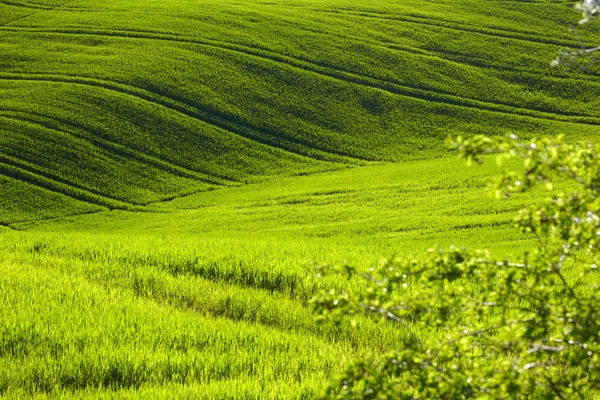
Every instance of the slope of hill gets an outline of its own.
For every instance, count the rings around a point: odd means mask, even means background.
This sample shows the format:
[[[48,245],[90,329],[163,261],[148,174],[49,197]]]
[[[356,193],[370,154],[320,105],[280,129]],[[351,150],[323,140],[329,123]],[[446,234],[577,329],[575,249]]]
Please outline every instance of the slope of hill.
[[[48,216],[70,213],[75,202],[79,211],[100,207],[135,210],[144,205],[196,192],[278,176],[303,174],[373,161],[393,161],[428,158],[444,154],[443,139],[449,134],[510,131],[525,135],[566,132],[576,138],[597,134],[600,118],[597,95],[600,85],[594,74],[583,86],[579,76],[549,71],[546,67],[558,48],[574,44],[574,39],[566,29],[565,2],[498,2],[490,1],[398,2],[302,1],[298,2],[216,1],[54,1],[10,1],[0,3],[0,157],[0,169],[12,194],[28,183],[38,187],[36,197],[49,198]],[[10,223],[29,218],[28,213],[46,202],[22,203],[18,209],[0,214],[0,223]],[[61,208],[55,200],[57,195],[69,197]]]
[[[398,326],[379,324],[365,317],[356,330],[349,325],[315,324],[307,300],[323,289],[360,286],[360,282],[313,278],[311,261],[372,266],[383,256],[415,257],[434,244],[458,243],[471,247],[487,246],[500,255],[525,251],[532,240],[523,236],[509,223],[515,210],[537,199],[536,195],[516,196],[506,201],[491,201],[485,195],[485,183],[496,170],[493,163],[465,171],[463,160],[448,159],[366,167],[276,180],[206,192],[150,206],[156,213],[107,211],[49,221],[14,224],[15,230],[0,231],[0,393],[11,399],[33,395],[66,398],[315,398],[327,381],[362,356],[377,359],[386,350],[401,344],[406,332]],[[416,332],[427,331],[415,321],[413,328]]]
[[[546,68],[558,49],[577,43],[566,28],[573,20],[564,11],[568,1],[405,0],[105,0],[0,0],[0,398],[313,398],[351,363],[366,357],[376,361],[389,348],[401,345],[406,333],[397,326],[359,317],[359,326],[314,323],[308,300],[323,289],[361,286],[361,282],[314,278],[311,261],[371,266],[383,256],[416,257],[434,244],[489,248],[493,254],[521,254],[532,241],[511,225],[513,212],[543,196],[539,191],[496,202],[486,197],[485,183],[497,171],[493,163],[471,169],[448,155],[443,143],[446,135],[513,132],[525,137],[565,132],[570,140],[596,137],[600,131],[600,68],[591,65],[586,76]],[[410,326],[417,334],[431,334],[415,317]],[[580,38],[588,41],[599,32],[586,27]]]

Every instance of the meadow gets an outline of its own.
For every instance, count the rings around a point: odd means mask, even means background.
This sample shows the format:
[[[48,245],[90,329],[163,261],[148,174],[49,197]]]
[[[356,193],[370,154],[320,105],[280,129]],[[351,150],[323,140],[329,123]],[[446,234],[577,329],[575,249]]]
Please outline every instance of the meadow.
[[[338,172],[281,179],[202,193],[155,206],[150,212],[107,211],[40,222],[25,222],[3,232],[2,316],[2,386],[6,394],[41,393],[96,397],[98,393],[154,397],[164,392],[167,399],[180,390],[181,396],[286,397],[316,397],[325,381],[362,356],[376,358],[403,339],[403,330],[366,319],[357,327],[315,323],[307,301],[320,290],[348,285],[342,281],[316,278],[312,262],[347,263],[369,266],[401,249],[402,255],[418,257],[431,244],[449,245],[455,241],[474,248],[492,243],[496,252],[524,250],[531,239],[523,238],[510,223],[512,214],[535,198],[530,195],[490,203],[485,185],[495,166],[474,169],[467,177],[463,172],[463,160],[448,159],[365,167]]]
[[[559,49],[578,44],[567,28],[578,16],[564,11],[567,1],[391,1],[303,0],[299,1],[51,0],[19,1],[0,1],[0,395],[9,398],[316,398],[327,381],[361,358],[376,360],[387,350],[401,345],[406,333],[401,327],[361,316],[358,326],[315,322],[310,306],[311,296],[329,288],[361,287],[362,282],[315,277],[314,263],[373,266],[386,256],[417,257],[433,245],[487,248],[496,256],[523,254],[534,240],[518,232],[511,220],[518,210],[546,196],[541,190],[496,201],[489,197],[485,185],[499,170],[493,162],[467,168],[443,143],[447,135],[512,134],[528,137],[565,133],[569,141],[596,138],[600,121],[600,70],[593,64],[586,72],[549,70],[548,65]],[[597,27],[585,27],[580,33],[582,41],[598,37]],[[421,335],[436,334],[415,322],[414,331]]]

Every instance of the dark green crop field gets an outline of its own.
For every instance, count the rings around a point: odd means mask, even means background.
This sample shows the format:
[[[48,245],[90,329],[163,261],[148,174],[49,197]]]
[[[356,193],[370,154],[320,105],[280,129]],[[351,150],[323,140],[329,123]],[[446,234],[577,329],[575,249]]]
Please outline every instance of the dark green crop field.
[[[374,360],[404,340],[403,330],[365,318],[359,326],[315,324],[308,302],[317,291],[349,283],[313,277],[312,262],[373,265],[386,256],[416,257],[434,244],[489,248],[492,253],[522,254],[532,242],[511,225],[514,212],[544,195],[538,191],[497,202],[487,196],[486,183],[497,171],[495,165],[467,168],[448,151],[443,141],[450,135],[515,133],[523,138],[565,133],[567,140],[595,139],[600,132],[600,66],[591,65],[584,76],[577,71],[550,70],[549,64],[559,49],[579,44],[568,28],[579,16],[566,10],[568,1],[405,0],[105,0],[0,0],[0,398],[313,398],[351,363],[367,356]],[[577,30],[584,43],[599,38],[598,26]],[[433,335],[416,322],[414,331]]]

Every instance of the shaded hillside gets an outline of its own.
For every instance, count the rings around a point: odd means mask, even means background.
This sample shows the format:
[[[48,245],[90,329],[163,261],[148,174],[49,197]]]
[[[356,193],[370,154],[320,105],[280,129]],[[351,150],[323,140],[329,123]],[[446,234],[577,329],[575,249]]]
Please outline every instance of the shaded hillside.
[[[74,201],[88,211],[99,207],[138,210],[150,203],[168,200],[195,192],[260,180],[272,176],[305,174],[373,161],[397,161],[436,157],[444,153],[443,139],[449,134],[498,133],[514,132],[523,135],[567,133],[574,138],[596,136],[600,120],[598,68],[591,70],[584,86],[581,75],[551,71],[546,67],[559,48],[575,44],[563,15],[566,2],[435,1],[431,2],[316,1],[282,2],[236,1],[45,1],[7,1],[0,4],[0,169],[8,202],[26,183],[38,187],[39,196],[53,201],[22,202],[0,211],[0,223],[30,219],[37,210],[46,218],[73,212]]]

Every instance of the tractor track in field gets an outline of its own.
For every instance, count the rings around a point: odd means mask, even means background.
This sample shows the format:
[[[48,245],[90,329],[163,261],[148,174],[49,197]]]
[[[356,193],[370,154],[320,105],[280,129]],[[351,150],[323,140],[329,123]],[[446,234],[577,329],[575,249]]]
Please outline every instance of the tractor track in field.
[[[484,35],[498,38],[525,41],[533,43],[553,45],[565,47],[571,47],[576,45],[574,37],[572,41],[565,37],[561,38],[561,40],[551,39],[537,32],[498,27],[481,27],[468,22],[460,23],[460,21],[450,21],[435,17],[420,15],[413,13],[403,15],[377,11],[348,8],[325,9],[319,8],[312,8],[309,10],[317,13],[362,18],[368,18],[404,22],[437,28],[441,28]],[[35,9],[42,11],[50,11],[63,8],[68,4],[73,3],[73,1],[68,1],[58,6],[48,6],[28,4],[4,0],[0,0],[0,4],[4,4],[19,7]],[[331,34],[321,30],[315,29],[314,33]],[[367,39],[351,36],[351,38],[365,40]]]
[[[425,101],[453,106],[498,113],[507,115],[590,125],[600,125],[600,117],[596,117],[574,113],[554,111],[546,111],[515,106],[511,104],[473,99],[452,94],[442,91],[405,84],[350,72],[345,70],[300,59],[259,48],[234,44],[206,39],[202,40],[183,38],[179,36],[161,33],[149,33],[145,31],[113,31],[70,29],[60,29],[56,30],[34,29],[14,29],[27,32],[115,37],[119,37],[131,39],[159,40],[210,47],[262,59],[347,83],[384,91],[392,94]],[[353,157],[348,155],[329,152],[329,154],[345,157]],[[300,143],[314,151],[311,143]],[[177,100],[170,100],[181,103]]]
[[[457,51],[443,50],[436,50],[431,52],[423,51],[421,55],[445,61],[450,63],[477,68],[486,68],[501,73],[509,72],[515,75],[515,73],[522,73],[527,75],[560,80],[565,80],[576,81],[581,84],[593,81],[599,84],[600,80],[600,75],[589,71],[583,76],[579,74],[566,71],[559,74],[545,75],[546,71],[540,70],[538,71],[513,65],[507,64],[502,65],[496,62],[492,62],[484,58],[471,56],[467,53],[462,53]],[[384,46],[390,50],[405,51],[400,48],[397,49],[392,46]]]
[[[388,12],[379,12],[372,10],[357,9],[350,7],[341,7],[328,9],[313,7],[309,7],[304,10],[320,14],[326,14],[336,16],[346,16],[360,18],[386,20],[411,23],[437,28],[442,28],[470,33],[479,34],[502,39],[507,39],[524,41],[533,43],[553,45],[568,47],[576,45],[574,36],[571,41],[566,37],[561,38],[561,40],[551,39],[538,32],[512,29],[508,28],[479,26],[465,21],[449,21],[441,18],[430,16],[425,16],[413,13],[401,14],[396,14]],[[285,5],[289,8],[293,9],[300,6]],[[530,0],[524,0],[519,2],[525,2]]]
[[[418,15],[414,13],[402,15],[385,12],[379,12],[371,10],[365,10],[349,8],[323,9],[321,8],[312,8],[309,10],[317,13],[334,15],[387,20],[411,23],[438,28],[442,28],[465,32],[485,35],[499,38],[526,41],[530,42],[568,47],[575,45],[574,40],[570,41],[566,39],[562,40],[551,39],[535,31],[528,31],[497,27],[480,27],[467,22],[462,24],[458,21],[450,21],[435,17]],[[50,11],[62,8],[73,1],[69,1],[57,6],[47,6],[29,3],[20,3],[12,1],[0,0],[0,3],[13,6],[33,9],[37,9],[41,11]]]
[[[72,181],[60,175],[49,172],[44,168],[36,165],[30,162],[9,156],[0,153],[0,174],[6,176],[44,188],[90,204],[106,207],[110,209],[118,209],[130,211],[137,211],[154,212],[155,210],[146,209],[147,205],[171,201],[176,198],[190,195],[190,193],[169,196],[163,199],[144,202],[139,202],[129,201],[108,195],[96,189],[87,187]],[[7,118],[1,115],[0,118]]]
[[[494,37],[502,39],[517,40],[533,43],[566,47],[571,47],[575,45],[575,41],[559,40],[550,39],[534,32],[517,31],[509,29],[487,28],[480,28],[467,23],[462,25],[437,18],[421,16],[413,14],[407,15],[402,15],[383,13],[378,13],[370,11],[342,10],[344,9],[332,10],[318,10],[317,8],[316,12],[342,15],[351,16],[359,18],[366,18],[395,21],[421,25],[437,28],[454,30],[471,34],[477,34]]]
[[[0,163],[13,167],[31,174],[33,174],[71,188],[77,191],[81,191],[89,194],[93,196],[100,197],[116,203],[123,203],[123,205],[134,207],[141,207],[146,205],[146,203],[129,201],[123,200],[106,194],[96,189],[92,188],[73,182],[66,178],[58,174],[52,173],[48,171],[44,168],[27,161],[3,154],[0,154]]]
[[[0,4],[3,4],[9,6],[19,7],[28,9],[43,10],[51,10],[55,7],[50,6],[46,6],[38,4],[30,3],[21,3],[10,1],[4,0],[0,0]]]
[[[192,170],[186,168],[158,158],[127,146],[120,144],[92,135],[87,135],[75,132],[75,130],[80,130],[87,133],[85,129],[76,127],[66,122],[59,119],[28,111],[0,109],[0,118],[6,118],[41,126],[45,128],[57,131],[91,144],[113,155],[130,159],[134,159],[144,164],[150,165],[158,169],[180,177],[192,179],[208,184],[222,186],[228,186],[224,178],[216,177],[206,173]],[[57,124],[70,126],[68,127],[74,130],[68,130],[58,127],[51,123],[45,122],[40,122],[39,118],[52,121]],[[238,183],[234,181],[227,181],[230,183]],[[33,115],[39,119],[32,118]]]
[[[459,65],[463,65],[480,68],[480,67],[495,69],[501,71],[514,71],[532,74],[531,68],[523,68],[517,65],[492,63],[488,61],[482,61],[478,59],[473,62],[469,59],[463,58],[466,56],[473,58],[471,54],[454,51],[435,49],[437,50],[429,50],[408,45],[402,45],[396,42],[376,40],[365,36],[360,36],[347,34],[333,33],[325,29],[305,26],[296,27],[319,35],[348,39],[354,43],[367,44],[371,46],[389,50],[432,58]],[[597,80],[600,75],[588,71],[584,78],[576,73],[568,73],[562,70],[561,74],[552,75],[553,78],[560,79],[567,79],[576,80],[582,82],[588,82],[591,78]],[[522,31],[515,31],[507,29],[493,28],[501,31],[521,33],[525,35],[534,34],[538,34]],[[340,13],[332,10],[311,9],[311,11],[335,14]],[[315,62],[309,59],[299,59],[314,64]],[[412,14],[413,18],[426,18]],[[267,48],[261,48],[265,51],[273,51]],[[378,77],[371,77],[374,79],[383,79]],[[293,24],[293,19],[288,22]],[[397,81],[389,81],[392,82],[401,83]],[[276,15],[269,12],[269,15]],[[448,55],[448,59],[443,57]],[[323,65],[330,67],[330,65]]]
[[[28,9],[29,10],[35,10],[28,14],[22,16],[10,21],[5,22],[5,23],[0,25],[0,27],[6,27],[14,23],[28,18],[32,16],[37,15],[44,12],[57,10],[62,8],[67,5],[73,3],[73,0],[69,0],[61,4],[54,6],[44,6],[37,4],[33,6],[31,4],[27,4],[4,0],[0,0],[0,4]]]
[[[189,193],[178,195],[173,195],[159,201],[155,201],[144,203],[134,203],[110,197],[104,194],[98,194],[99,192],[81,187],[61,177],[37,169],[20,160],[15,160],[11,157],[7,157],[0,154],[0,175],[19,181],[24,182],[49,191],[92,205],[104,207],[105,211],[120,210],[134,212],[140,212],[154,214],[161,214],[170,213],[171,211],[152,208],[148,208],[149,205],[168,202],[181,197],[189,196],[194,193]]]
[[[281,140],[277,140],[282,134],[241,121],[232,121],[231,116],[221,115],[208,110],[190,106],[168,96],[154,93],[145,89],[115,81],[73,75],[20,73],[0,73],[0,80],[15,81],[41,82],[79,85],[98,88],[133,97],[151,104],[163,107],[184,116],[217,128],[232,135],[263,145],[267,147],[297,156],[315,160],[339,162],[349,162],[354,158],[354,163],[360,159],[339,152],[335,153],[310,147],[311,143],[287,135]],[[294,149],[293,145],[301,146],[301,150]]]
[[[487,60],[473,59],[472,54],[440,49],[430,50],[389,41],[385,41],[375,40],[365,36],[361,36],[337,33],[333,34],[325,29],[305,26],[299,26],[299,28],[316,34],[338,38],[344,38],[359,44],[367,44],[373,47],[404,53],[431,58],[458,65],[462,65],[479,68],[489,68],[501,71],[521,72],[530,74],[535,73],[545,73],[545,70],[540,72],[532,71],[531,68],[523,68],[517,65],[493,63]],[[575,80],[581,82],[588,82],[593,79],[598,81],[599,75],[589,71],[584,77],[576,73],[570,73],[561,70],[561,74],[551,75],[551,78]],[[297,58],[300,60],[315,64],[312,60],[304,58]],[[312,9],[310,11],[337,13],[334,11],[327,11]],[[385,80],[385,79],[375,76],[370,77],[374,79]],[[400,84],[401,82],[392,80],[387,81]],[[263,51],[273,51],[263,47]],[[528,34],[530,32],[523,32],[515,31],[519,33]],[[507,33],[512,31],[506,29]],[[324,64],[322,66],[332,67]],[[465,56],[472,58],[465,59]],[[353,72],[345,70],[352,74]]]
[[[109,198],[105,196],[96,194],[72,185],[66,180],[59,177],[55,177],[50,174],[38,171],[28,166],[23,166],[22,162],[11,160],[4,156],[0,156],[0,174],[19,181],[31,184],[35,186],[43,188],[52,192],[59,193],[76,200],[90,204],[104,207],[108,209],[116,209],[132,211],[142,211],[141,206],[136,205]]]
[[[200,188],[188,193],[180,193],[164,196],[159,199],[142,202],[136,202],[128,201],[107,195],[103,192],[77,184],[59,175],[51,174],[28,161],[18,159],[0,154],[0,174],[35,185],[50,191],[56,192],[86,203],[106,207],[110,209],[118,209],[130,211],[158,212],[161,213],[166,211],[146,208],[149,206],[168,202],[176,199],[185,197],[202,192],[214,190],[214,187]],[[30,122],[24,119],[8,117],[0,111],[0,119],[11,119],[18,122],[38,123],[34,121]],[[40,126],[68,134],[70,133],[52,127]],[[218,187],[232,187],[222,184]],[[8,173],[6,165],[10,166]],[[3,169],[2,164],[5,164]]]

